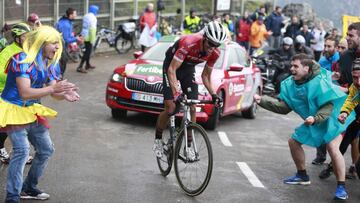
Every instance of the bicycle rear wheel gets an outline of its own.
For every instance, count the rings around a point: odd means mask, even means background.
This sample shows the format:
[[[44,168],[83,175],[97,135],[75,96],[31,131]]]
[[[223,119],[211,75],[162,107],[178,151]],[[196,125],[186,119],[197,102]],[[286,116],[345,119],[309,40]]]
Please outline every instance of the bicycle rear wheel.
[[[120,33],[116,38],[115,41],[115,48],[118,53],[121,54],[127,53],[132,47],[133,45],[132,46],[132,41],[130,40],[124,39],[121,35]]]
[[[180,187],[184,190],[187,195],[192,196],[196,196],[200,194],[204,191],[208,184],[210,180],[212,172],[213,162],[213,158],[211,144],[208,138],[206,131],[199,125],[195,123],[190,123],[187,127],[187,131],[192,133],[193,137],[192,142],[190,142],[191,147],[196,153],[194,157],[189,157],[185,150],[185,145],[184,130],[181,131],[176,142],[174,154],[174,166],[176,177],[179,183]],[[196,152],[195,147],[198,151]]]

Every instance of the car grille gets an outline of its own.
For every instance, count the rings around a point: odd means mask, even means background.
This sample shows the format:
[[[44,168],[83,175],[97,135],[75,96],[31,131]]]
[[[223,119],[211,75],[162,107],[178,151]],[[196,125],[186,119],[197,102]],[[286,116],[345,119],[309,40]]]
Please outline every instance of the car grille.
[[[137,79],[131,78],[126,78],[126,87],[130,90],[131,90],[150,93],[161,94],[163,93],[163,86],[161,82],[152,84],[146,83],[145,81]]]

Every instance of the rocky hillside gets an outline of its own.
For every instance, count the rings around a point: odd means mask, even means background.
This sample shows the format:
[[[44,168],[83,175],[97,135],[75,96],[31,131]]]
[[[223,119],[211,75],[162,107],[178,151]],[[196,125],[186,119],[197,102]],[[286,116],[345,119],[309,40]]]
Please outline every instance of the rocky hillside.
[[[334,26],[340,29],[341,29],[341,16],[344,15],[350,15],[359,16],[360,14],[359,12],[360,8],[360,1],[358,0],[315,0],[277,0],[277,3],[281,6],[285,6],[286,4],[295,3],[301,3],[299,4],[308,3],[313,8],[315,12],[318,17],[327,19],[331,20],[334,24]]]

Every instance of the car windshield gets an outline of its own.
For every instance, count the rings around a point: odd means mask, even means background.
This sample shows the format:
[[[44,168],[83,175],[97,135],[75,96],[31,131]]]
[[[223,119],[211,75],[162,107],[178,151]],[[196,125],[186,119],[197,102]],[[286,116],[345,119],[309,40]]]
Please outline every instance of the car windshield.
[[[222,67],[222,65],[223,63],[225,50],[221,48],[220,49],[220,55],[219,57],[214,65],[214,69],[221,69]]]
[[[147,60],[160,61],[164,61],[165,57],[165,53],[169,47],[174,43],[172,42],[162,42],[158,43],[152,47],[146,52],[142,55],[141,59]],[[214,66],[215,69],[221,69],[222,67],[223,62],[224,58],[224,54],[225,50],[222,48],[220,48],[221,52],[219,57],[217,61]],[[199,64],[199,66],[204,65],[206,64]]]
[[[152,47],[146,52],[145,52],[141,58],[141,59],[148,60],[160,61],[164,61],[165,57],[165,53],[169,47],[174,43],[172,42],[161,42],[159,43],[158,43]]]

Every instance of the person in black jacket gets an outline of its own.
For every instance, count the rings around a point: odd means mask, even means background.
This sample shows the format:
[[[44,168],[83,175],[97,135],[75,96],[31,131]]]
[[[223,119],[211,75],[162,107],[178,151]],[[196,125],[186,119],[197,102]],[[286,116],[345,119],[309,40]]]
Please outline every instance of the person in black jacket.
[[[310,47],[311,43],[311,42],[314,38],[313,34],[310,32],[307,24],[303,24],[302,29],[303,30],[300,30],[297,34],[297,35],[301,35],[305,38],[306,44],[305,42],[306,46]]]
[[[286,38],[286,36],[291,37],[294,41],[296,37],[296,36],[303,24],[302,20],[299,21],[297,16],[292,16],[291,20],[291,24],[286,27],[286,31],[284,35]]]
[[[270,36],[269,37],[269,46],[275,49],[278,49],[280,45],[281,35],[281,28],[285,25],[281,22],[283,21],[282,12],[282,8],[278,6],[276,6],[275,11],[272,12],[266,20],[265,23],[267,30],[270,30],[274,33]]]

